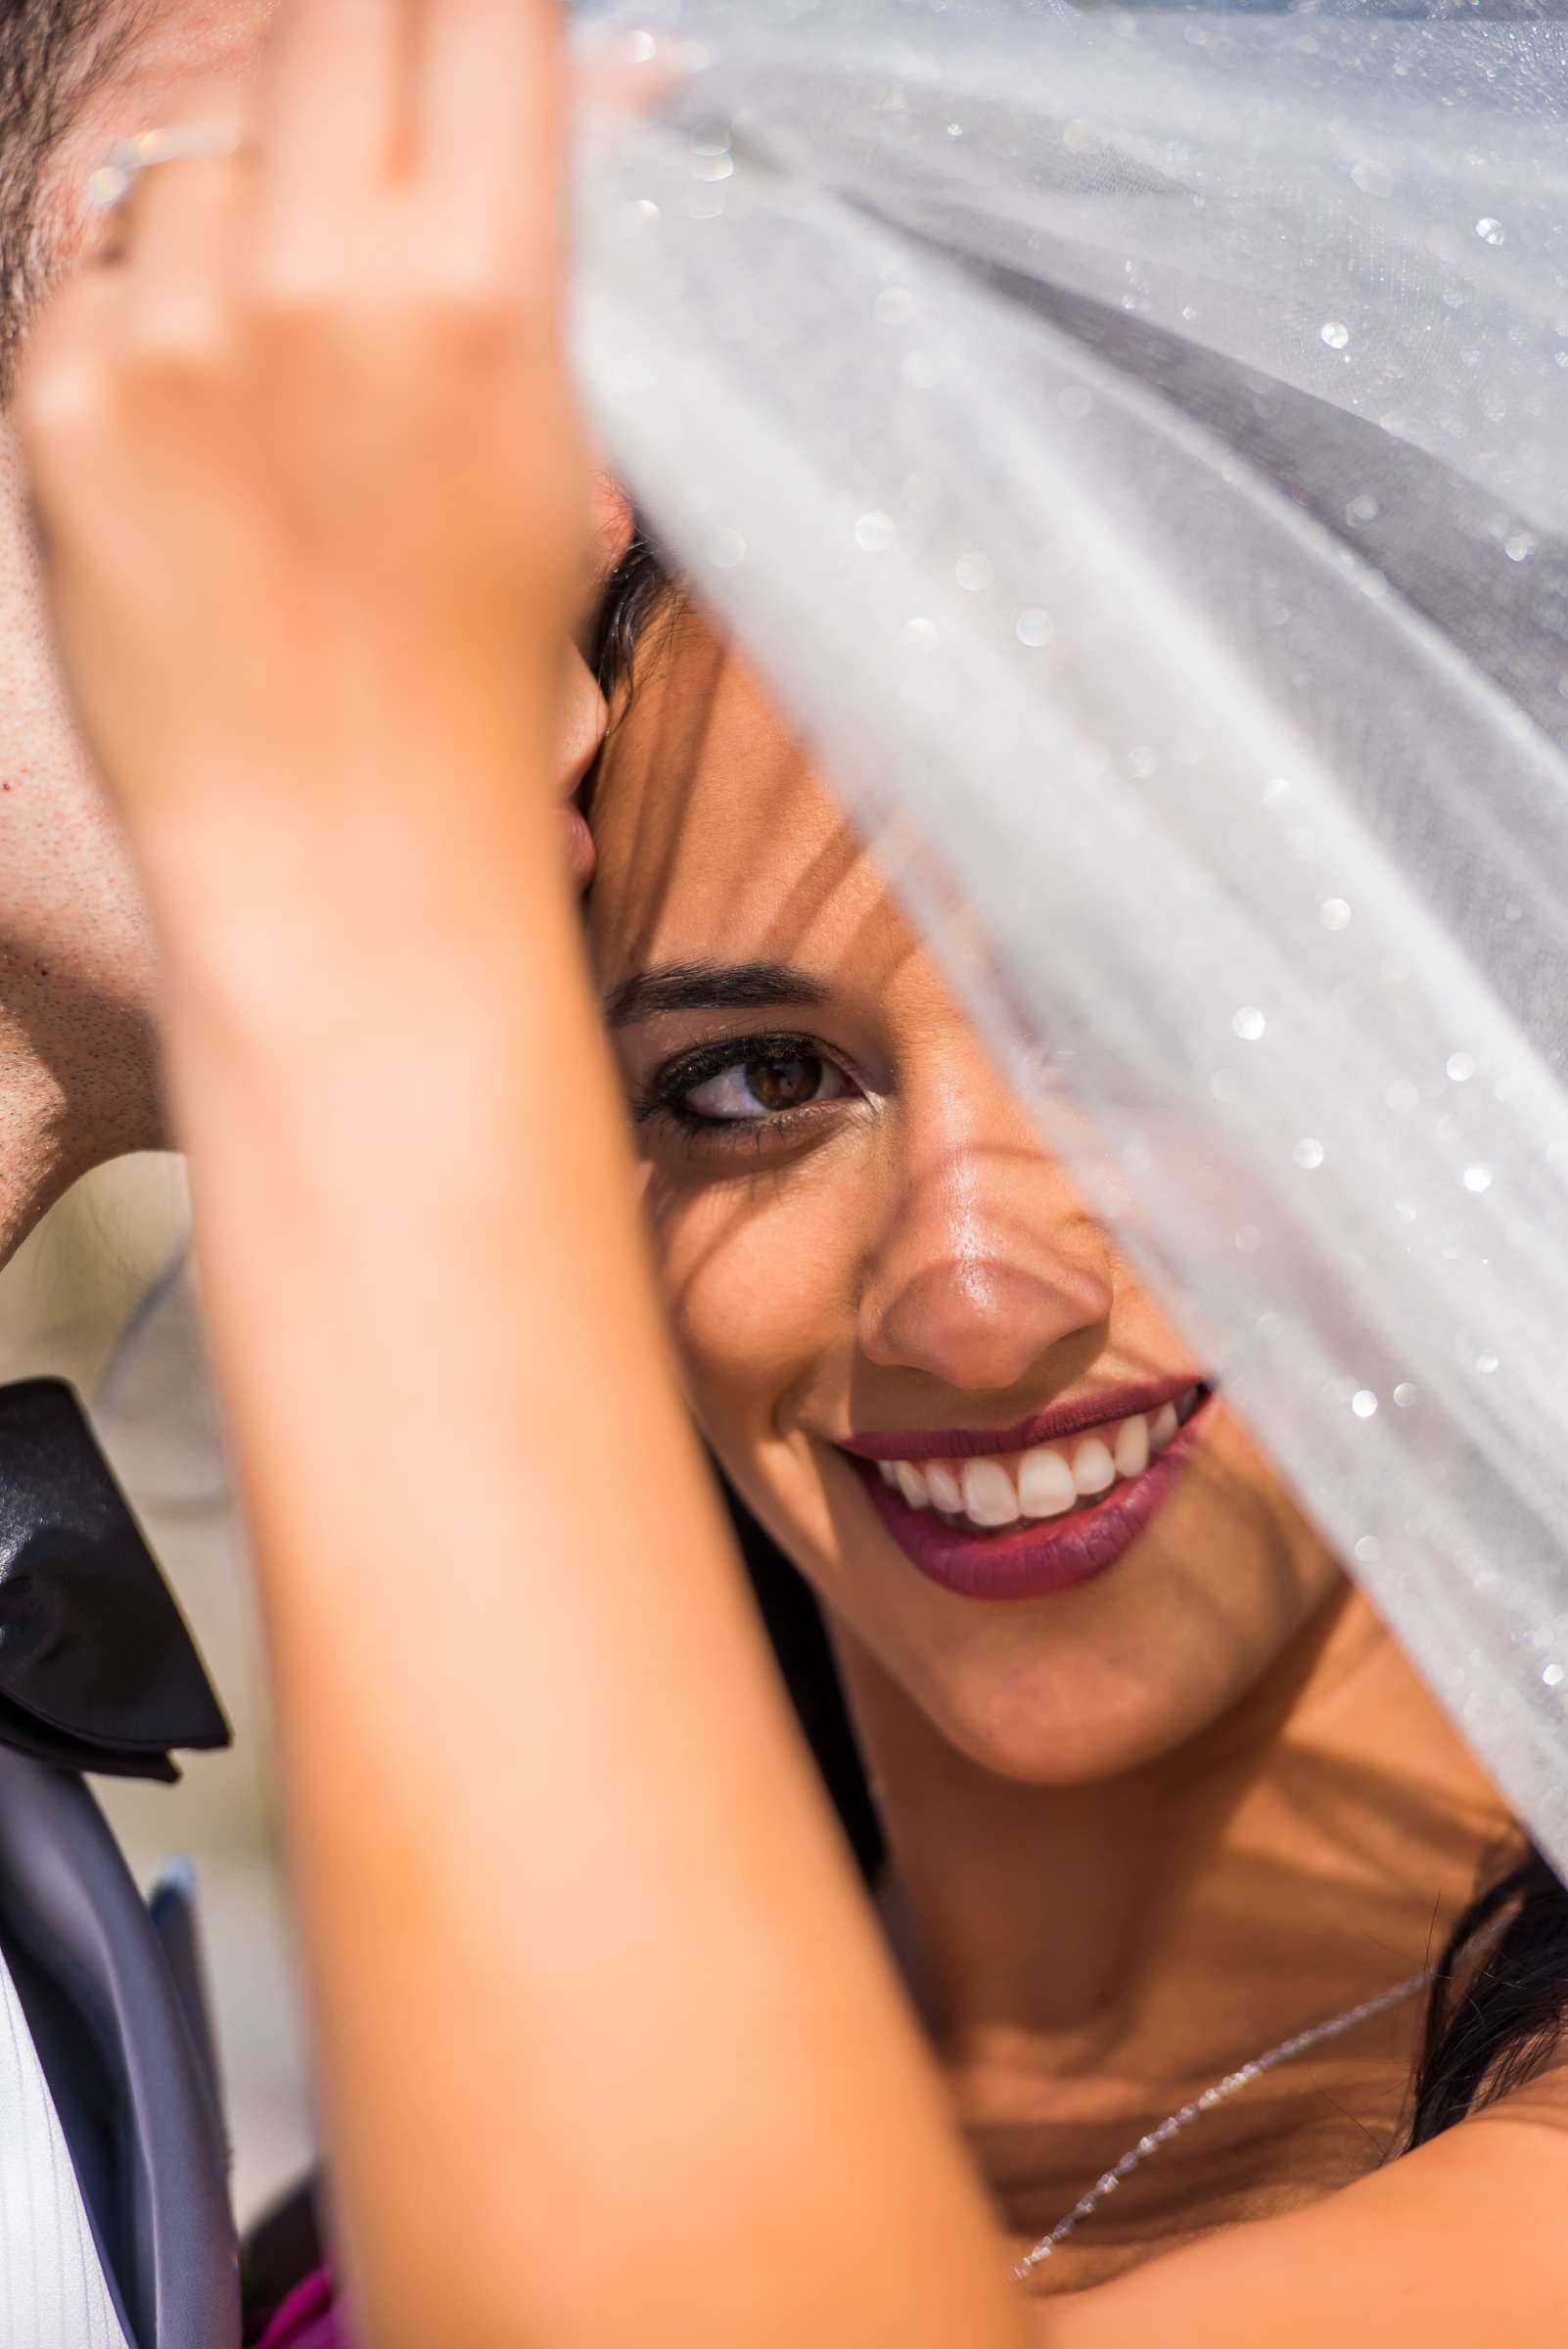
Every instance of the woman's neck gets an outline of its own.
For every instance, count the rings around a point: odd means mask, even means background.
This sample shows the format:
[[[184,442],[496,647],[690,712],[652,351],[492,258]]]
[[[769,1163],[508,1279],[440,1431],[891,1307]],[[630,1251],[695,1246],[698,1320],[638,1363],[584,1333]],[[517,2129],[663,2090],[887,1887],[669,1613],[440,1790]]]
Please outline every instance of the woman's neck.
[[[1227,2065],[1419,1968],[1470,1896],[1478,1868],[1509,1823],[1494,1792],[1364,1599],[1346,1586],[1245,1705],[1177,1753],[1113,1780],[1071,1787],[1019,1786],[961,1757],[854,1643],[840,1638],[841,1665],[889,1840],[889,1925],[938,2047],[957,2069],[1053,2081],[1112,2069],[1122,2080],[1184,2081]]]

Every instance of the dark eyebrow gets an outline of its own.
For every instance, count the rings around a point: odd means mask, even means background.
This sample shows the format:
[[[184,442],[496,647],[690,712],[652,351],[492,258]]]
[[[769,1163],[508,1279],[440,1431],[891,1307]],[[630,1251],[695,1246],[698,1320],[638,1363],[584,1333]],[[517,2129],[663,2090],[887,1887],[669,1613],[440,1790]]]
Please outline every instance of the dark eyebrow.
[[[829,991],[823,983],[787,964],[765,961],[722,965],[701,961],[669,965],[632,975],[610,992],[605,1001],[605,1016],[612,1029],[665,1013],[712,1010],[748,1010],[819,1005],[827,1000]]]

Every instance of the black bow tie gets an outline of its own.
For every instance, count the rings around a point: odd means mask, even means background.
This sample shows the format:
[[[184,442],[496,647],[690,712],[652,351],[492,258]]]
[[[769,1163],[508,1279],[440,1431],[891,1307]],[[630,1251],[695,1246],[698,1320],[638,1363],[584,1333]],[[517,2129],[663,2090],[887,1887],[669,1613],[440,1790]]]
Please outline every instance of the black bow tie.
[[[231,1734],[183,1619],[95,1440],[74,1392],[61,1380],[37,1379],[0,1388],[0,1744],[61,1767],[112,1774],[175,1779],[170,1749],[223,1747]]]

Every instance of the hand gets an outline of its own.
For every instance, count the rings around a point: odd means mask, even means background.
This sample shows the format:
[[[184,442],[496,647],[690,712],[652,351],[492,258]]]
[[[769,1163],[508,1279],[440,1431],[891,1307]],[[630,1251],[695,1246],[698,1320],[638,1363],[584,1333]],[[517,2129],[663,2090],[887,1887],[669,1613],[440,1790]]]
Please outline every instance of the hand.
[[[198,898],[238,888],[255,852],[282,848],[291,865],[314,844],[408,818],[416,791],[422,852],[472,830],[473,795],[558,780],[561,752],[579,774],[599,725],[579,666],[564,698],[565,646],[587,566],[588,483],[561,347],[560,79],[555,7],[538,0],[289,0],[254,99],[206,110],[237,130],[235,157],[167,162],[148,170],[132,192],[115,258],[80,272],[39,324],[21,393],[63,645],[84,723],[170,921],[196,914]]]

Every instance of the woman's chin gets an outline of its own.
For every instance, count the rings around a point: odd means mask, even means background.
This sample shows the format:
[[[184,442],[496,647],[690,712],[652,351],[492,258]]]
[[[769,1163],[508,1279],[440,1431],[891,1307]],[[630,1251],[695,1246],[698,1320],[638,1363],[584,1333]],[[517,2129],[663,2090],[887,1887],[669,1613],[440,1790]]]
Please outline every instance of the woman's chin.
[[[855,1709],[905,1709],[905,1729],[920,1721],[968,1764],[1022,1786],[1081,1787],[1142,1769],[1180,1749],[1231,1710],[1268,1668],[1277,1644],[1272,1639],[1207,1641],[1161,1608],[1144,1608],[1134,1623],[1101,1619],[1091,1626],[1024,1625],[1019,1610],[981,1605],[963,1609],[964,1623],[934,1620],[938,1609],[885,1606],[885,1591],[810,1571],[830,1622]]]
[[[1289,1511],[1259,1523],[1256,1543],[1226,1543],[1215,1534],[1216,1488],[1207,1478],[1187,1477],[1168,1507],[1102,1573],[1034,1603],[1002,1603],[946,1589],[912,1564],[857,1469],[835,1457],[776,1460],[767,1479],[738,1477],[752,1508],[814,1589],[835,1635],[854,1709],[904,1707],[968,1764],[1021,1786],[1078,1788],[1147,1769],[1204,1737],[1266,1681],[1338,1571]]]
[[[905,1703],[955,1752],[977,1768],[1025,1787],[1079,1787],[1139,1772],[1184,1749],[1233,1713],[1268,1677],[1300,1624],[1295,1608],[1282,1620],[1267,1604],[1225,1612],[1172,1592],[1169,1578],[1155,1574],[1122,1604],[1102,1604],[1089,1619],[1067,1623],[1053,1613],[979,1604],[889,1607],[884,1589],[818,1587],[831,1616],[874,1666],[882,1702]]]
[[[897,1675],[899,1688],[945,1744],[975,1768],[1023,1787],[1067,1789],[1105,1782],[1147,1769],[1183,1748],[1227,1710],[1236,1691],[1221,1687],[1172,1689],[1091,1658],[1061,1658],[1049,1666],[1020,1671],[975,1668],[953,1673],[943,1658],[901,1659]]]

